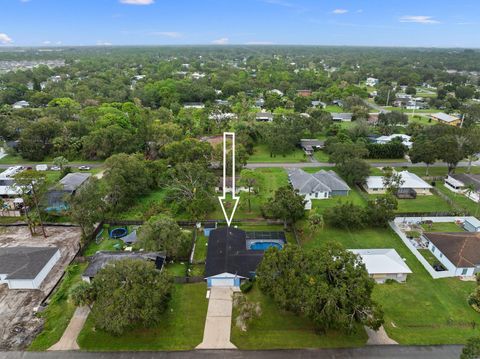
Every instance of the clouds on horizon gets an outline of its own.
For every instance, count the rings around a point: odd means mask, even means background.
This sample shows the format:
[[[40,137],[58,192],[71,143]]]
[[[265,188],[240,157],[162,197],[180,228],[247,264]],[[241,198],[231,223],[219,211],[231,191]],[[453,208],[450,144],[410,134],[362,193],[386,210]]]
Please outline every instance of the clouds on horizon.
[[[9,44],[13,43],[13,39],[5,33],[0,33],[0,44]]]
[[[408,16],[404,16],[400,17],[399,21],[405,23],[409,23],[430,24],[439,24],[440,22],[441,21],[435,20],[432,16],[416,15],[414,16],[410,15],[406,15]]]
[[[119,3],[130,5],[149,5],[154,4],[155,1],[153,0],[118,0],[121,2]]]

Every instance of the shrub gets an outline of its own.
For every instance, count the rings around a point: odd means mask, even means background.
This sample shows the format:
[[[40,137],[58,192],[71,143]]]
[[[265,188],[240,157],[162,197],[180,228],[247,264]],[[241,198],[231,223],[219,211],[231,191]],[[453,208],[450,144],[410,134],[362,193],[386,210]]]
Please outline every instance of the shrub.
[[[242,293],[247,293],[251,290],[253,286],[253,282],[249,280],[245,281],[241,284],[240,289]]]

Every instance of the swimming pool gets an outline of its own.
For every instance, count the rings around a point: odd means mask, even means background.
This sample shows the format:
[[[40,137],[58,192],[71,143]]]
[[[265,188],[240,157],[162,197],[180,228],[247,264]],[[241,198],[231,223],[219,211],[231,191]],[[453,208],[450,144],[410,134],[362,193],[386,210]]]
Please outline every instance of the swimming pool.
[[[275,247],[279,249],[282,249],[282,245],[278,243],[274,242],[266,242],[263,241],[259,242],[252,242],[250,245],[250,250],[253,250],[264,251],[271,247]]]

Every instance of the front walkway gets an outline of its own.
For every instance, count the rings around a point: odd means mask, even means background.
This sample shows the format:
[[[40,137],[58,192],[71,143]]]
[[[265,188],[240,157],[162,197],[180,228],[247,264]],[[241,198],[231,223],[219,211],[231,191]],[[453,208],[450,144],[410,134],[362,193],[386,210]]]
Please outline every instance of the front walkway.
[[[205,326],[203,340],[201,344],[197,346],[197,349],[237,349],[230,341],[231,325],[233,301],[232,297],[234,290],[230,287],[211,287],[210,292],[209,302]]]
[[[365,327],[368,337],[367,345],[398,345],[398,343],[389,337],[385,330],[383,326],[381,326],[378,331],[374,331],[373,329],[366,327]]]
[[[57,351],[76,350],[80,349],[77,343],[77,338],[84,325],[87,318],[91,310],[87,307],[77,307],[74,314],[61,338],[58,342],[48,349],[50,351]]]

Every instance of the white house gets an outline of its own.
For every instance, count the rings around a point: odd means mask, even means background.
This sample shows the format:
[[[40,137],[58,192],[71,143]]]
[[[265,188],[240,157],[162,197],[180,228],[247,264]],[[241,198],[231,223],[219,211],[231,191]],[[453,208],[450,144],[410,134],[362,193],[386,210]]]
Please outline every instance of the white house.
[[[28,102],[24,100],[16,102],[12,105],[13,110],[14,109],[21,109],[26,108],[30,106],[29,102]]]
[[[405,262],[394,249],[350,249],[351,252],[359,256],[364,264],[369,275],[378,283],[385,283],[386,280],[390,279],[402,283],[406,281],[408,274],[412,273],[412,272]]]
[[[274,118],[273,114],[270,112],[258,112],[256,115],[256,121],[261,122],[272,122]]]
[[[422,238],[427,242],[428,248],[444,267],[456,276],[472,276],[476,273],[480,272],[480,232],[455,232],[451,233],[425,232]]]
[[[248,192],[248,188],[243,186],[239,185],[240,177],[236,177],[235,182],[235,193],[237,194],[241,192]],[[233,189],[232,184],[232,178],[234,178],[230,176],[225,178],[226,190],[226,192],[231,193]],[[216,192],[223,192],[223,177],[222,177],[218,179],[218,181],[217,185],[215,188]]]
[[[10,289],[39,289],[42,282],[60,258],[60,250],[56,247],[5,247],[0,249],[0,284],[7,284]]]
[[[308,173],[299,168],[289,170],[288,173],[289,181],[294,189],[298,191],[300,195],[304,196],[306,201],[305,205],[305,209],[310,210],[312,207],[311,199],[327,199],[336,196],[346,196],[349,194],[350,188],[334,171],[329,171],[321,170],[313,174]]]
[[[480,202],[480,175],[470,174],[449,174],[446,179],[444,183],[445,187],[452,191],[456,193],[461,193],[475,202]]]
[[[18,197],[22,190],[15,184],[14,176],[22,171],[23,171],[23,167],[19,166],[10,167],[0,174],[0,197],[9,198],[13,198]]]
[[[186,102],[188,103],[184,103],[183,106],[185,108],[201,109],[205,108],[205,105],[203,103],[199,102]]]
[[[373,87],[379,84],[379,79],[371,77],[368,77],[365,82],[366,86],[368,86]]]
[[[413,190],[418,195],[431,195],[432,186],[415,174],[407,171],[403,171],[398,173],[401,178],[401,183],[399,189],[404,191]],[[363,186],[367,193],[372,194],[382,194],[386,193],[387,188],[385,187],[384,180],[384,176],[371,176],[367,178],[366,184]]]
[[[391,134],[393,135],[385,136],[381,136],[374,139],[374,142],[378,144],[387,144],[391,142],[395,139],[400,138],[403,145],[404,144],[407,148],[411,148],[413,144],[411,141],[411,136],[403,134]]]

